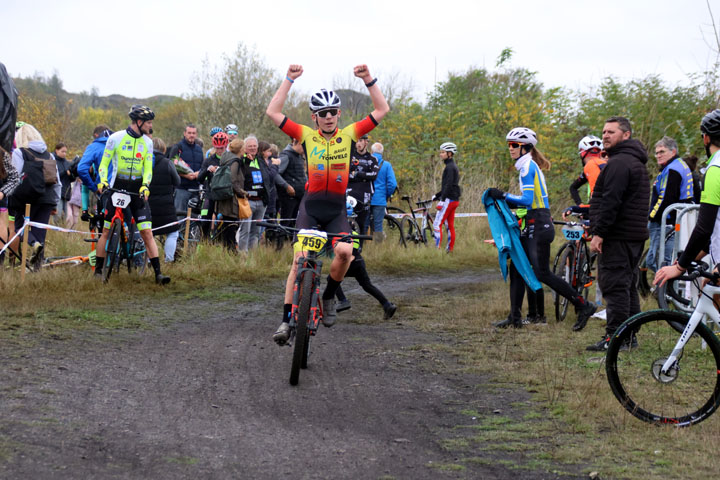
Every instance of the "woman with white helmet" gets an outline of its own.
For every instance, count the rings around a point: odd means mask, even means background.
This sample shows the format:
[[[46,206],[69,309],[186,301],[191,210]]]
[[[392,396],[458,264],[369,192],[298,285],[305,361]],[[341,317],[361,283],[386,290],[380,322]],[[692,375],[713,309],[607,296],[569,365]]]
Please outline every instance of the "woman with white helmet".
[[[440,158],[445,164],[442,176],[441,191],[432,197],[440,201],[437,205],[438,212],[435,217],[433,225],[433,235],[436,243],[436,247],[440,248],[442,237],[442,226],[445,225],[448,232],[448,240],[446,248],[446,252],[452,252],[456,238],[454,226],[454,222],[455,212],[459,204],[459,200],[461,192],[459,185],[459,170],[454,160],[454,156],[457,152],[457,146],[451,142],[446,142],[440,145]]]
[[[542,169],[550,169],[550,163],[537,148],[537,135],[533,130],[523,127],[518,127],[511,130],[506,137],[511,158],[515,161],[515,167],[518,171],[522,195],[512,195],[496,188],[489,188],[488,195],[493,199],[506,201],[511,208],[517,208],[518,217],[522,218],[521,243],[539,281],[550,287],[558,294],[568,299],[575,307],[578,317],[578,323],[585,323],[597,308],[595,304],[586,300],[561,278],[553,274],[549,267],[550,247],[555,235],[553,223],[550,213],[547,188]],[[525,292],[525,284],[515,269],[511,268],[510,294],[511,298],[511,315],[505,320],[494,325],[504,328],[509,326],[520,327],[522,323],[520,311]],[[538,309],[535,323],[546,323],[544,316],[540,309],[544,307],[541,289],[535,303]]]

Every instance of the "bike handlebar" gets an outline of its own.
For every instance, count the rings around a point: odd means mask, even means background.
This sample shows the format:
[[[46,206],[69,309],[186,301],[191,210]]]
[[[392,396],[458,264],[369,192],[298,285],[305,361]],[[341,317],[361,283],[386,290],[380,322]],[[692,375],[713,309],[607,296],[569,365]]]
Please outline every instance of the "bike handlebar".
[[[692,262],[686,273],[686,274],[676,277],[672,280],[693,281],[699,277],[703,277],[708,279],[717,284],[720,280],[720,274],[712,272],[708,264],[704,262]]]
[[[292,227],[285,226],[277,223],[262,221],[258,221],[256,225],[261,226],[268,228],[280,230],[284,231],[288,233],[295,233],[301,230],[300,229]],[[329,238],[349,238],[361,240],[373,240],[373,236],[369,235],[351,234],[325,232]]]

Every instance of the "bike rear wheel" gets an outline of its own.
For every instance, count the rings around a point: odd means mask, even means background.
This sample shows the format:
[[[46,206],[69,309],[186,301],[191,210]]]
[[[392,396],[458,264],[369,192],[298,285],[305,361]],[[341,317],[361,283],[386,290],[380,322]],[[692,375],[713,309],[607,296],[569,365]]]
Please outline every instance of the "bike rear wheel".
[[[573,279],[575,276],[575,249],[573,245],[565,243],[561,248],[556,256],[553,268],[553,273],[564,280],[574,288]],[[554,294],[555,317],[558,322],[563,321],[567,314],[569,303],[568,299],[558,294]]]
[[[111,226],[106,244],[106,254],[105,263],[103,266],[102,275],[103,281],[107,282],[111,275],[113,268],[119,264],[120,258],[120,253],[122,230],[121,219],[116,218]]]
[[[650,423],[675,425],[681,427],[693,425],[706,419],[720,406],[720,343],[715,336],[704,324],[700,323],[682,351],[675,367],[665,374],[660,373],[662,365],[673,350],[680,336],[677,329],[685,327],[689,319],[686,313],[661,310],[655,310],[635,315],[623,324],[612,338],[607,352],[606,363],[607,378],[613,393],[626,410],[639,419]],[[637,339],[637,345],[627,348],[631,345],[633,332]]]
[[[403,247],[407,247],[406,242],[404,231],[401,224],[398,220],[393,217],[389,215],[385,215],[383,221],[383,231],[387,240],[392,243],[396,243]]]
[[[310,271],[306,271],[301,274],[298,307],[296,313],[295,339],[291,369],[291,373],[289,383],[294,386],[298,384],[300,370],[303,364],[307,365],[307,356],[309,349],[309,344],[308,325],[310,321],[314,272]]]
[[[408,217],[404,217],[401,222],[401,227],[400,229],[403,234],[403,238],[406,246],[409,244],[418,244],[425,243],[424,239],[423,234],[418,228],[416,224],[412,219]]]
[[[185,247],[185,223],[181,224],[177,241],[175,260],[180,260],[182,256],[187,253],[189,254],[196,249],[202,237],[202,230],[200,222],[195,221],[191,221],[189,228],[188,241],[189,244],[187,250]]]
[[[144,242],[139,232],[135,230],[130,247],[130,253],[128,261],[128,267],[130,274],[134,270],[139,275],[143,275],[146,269],[146,267],[149,261],[148,253]]]

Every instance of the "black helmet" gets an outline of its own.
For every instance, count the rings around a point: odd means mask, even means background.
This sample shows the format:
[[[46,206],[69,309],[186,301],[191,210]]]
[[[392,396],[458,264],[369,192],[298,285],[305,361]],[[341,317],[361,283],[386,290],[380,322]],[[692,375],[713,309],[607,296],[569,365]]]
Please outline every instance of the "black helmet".
[[[704,116],[701,122],[700,128],[702,133],[706,134],[714,138],[720,138],[720,109],[717,109]]]
[[[131,120],[153,120],[155,116],[154,112],[147,106],[137,104],[139,105],[133,105],[130,110],[128,115]]]

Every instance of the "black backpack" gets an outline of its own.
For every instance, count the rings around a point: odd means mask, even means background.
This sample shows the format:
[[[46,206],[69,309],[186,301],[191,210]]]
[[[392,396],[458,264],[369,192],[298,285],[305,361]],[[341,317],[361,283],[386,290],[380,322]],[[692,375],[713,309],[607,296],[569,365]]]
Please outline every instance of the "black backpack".
[[[45,187],[44,164],[40,161],[29,161],[25,160],[22,172],[20,176],[20,183],[12,194],[12,198],[16,205],[21,204],[32,204],[42,196],[45,192]]]
[[[231,168],[232,164],[239,160],[236,159],[226,164],[221,166],[215,171],[210,184],[210,196],[211,200],[216,201],[228,200],[234,197],[234,193],[231,175]]]

